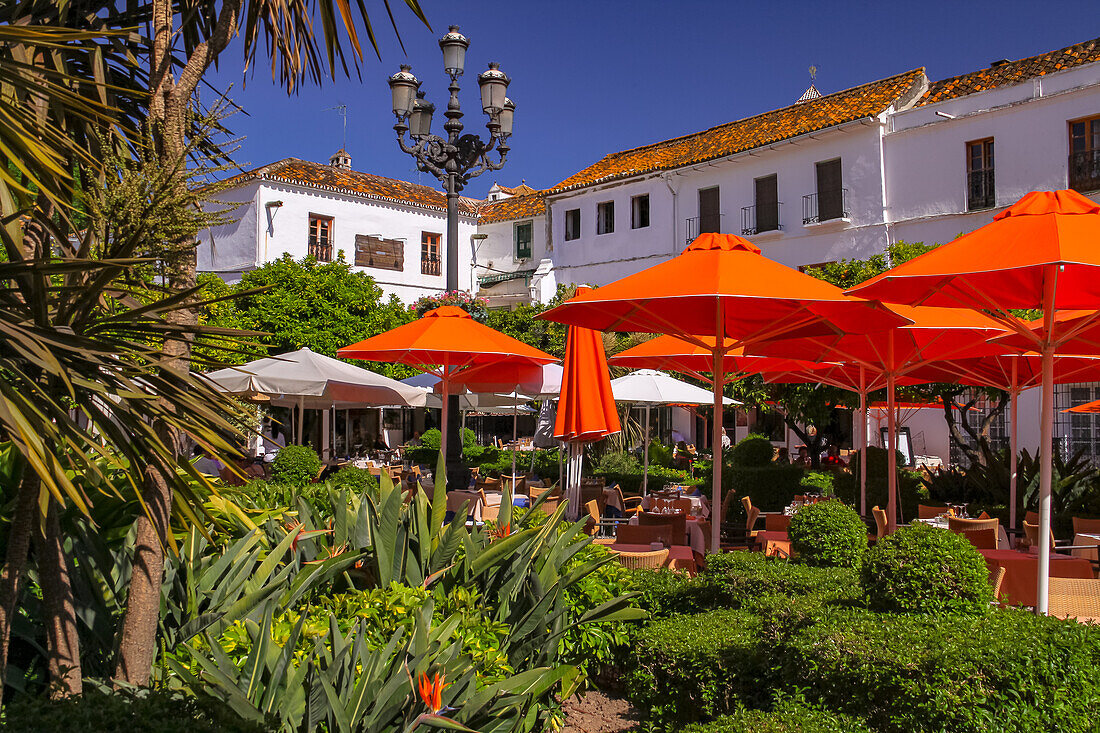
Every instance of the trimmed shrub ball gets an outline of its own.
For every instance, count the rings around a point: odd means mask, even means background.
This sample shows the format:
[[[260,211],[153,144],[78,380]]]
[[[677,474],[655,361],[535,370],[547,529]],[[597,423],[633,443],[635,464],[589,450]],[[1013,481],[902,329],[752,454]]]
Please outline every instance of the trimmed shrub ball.
[[[801,561],[813,566],[826,567],[858,567],[867,549],[867,528],[857,511],[837,500],[827,501],[805,505],[792,517],[788,531],[792,547]]]
[[[774,449],[770,441],[766,436],[755,434],[749,434],[732,448],[733,465],[740,467],[755,467],[771,465],[774,453]]]
[[[371,474],[369,470],[352,466],[345,466],[334,473],[329,480],[333,488],[340,490],[346,490],[358,495],[369,492],[373,495],[377,495],[379,488],[378,480]]]
[[[271,481],[298,487],[306,486],[316,478],[320,471],[322,463],[318,455],[310,446],[291,445],[281,448],[272,463],[271,470]]]
[[[957,612],[972,613],[987,611],[993,598],[988,569],[983,557],[963,535],[944,529],[916,523],[882,539],[867,552],[861,571],[861,585],[869,608],[882,611],[942,614]]]

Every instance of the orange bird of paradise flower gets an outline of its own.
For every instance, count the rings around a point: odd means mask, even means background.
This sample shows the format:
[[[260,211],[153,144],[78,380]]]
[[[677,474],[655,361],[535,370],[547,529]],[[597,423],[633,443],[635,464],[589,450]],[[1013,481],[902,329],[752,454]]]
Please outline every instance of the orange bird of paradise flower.
[[[445,676],[442,676],[437,672],[431,680],[426,673],[422,673],[419,678],[419,692],[421,699],[433,714],[437,714],[443,709],[442,698],[443,689],[447,686],[445,682]]]

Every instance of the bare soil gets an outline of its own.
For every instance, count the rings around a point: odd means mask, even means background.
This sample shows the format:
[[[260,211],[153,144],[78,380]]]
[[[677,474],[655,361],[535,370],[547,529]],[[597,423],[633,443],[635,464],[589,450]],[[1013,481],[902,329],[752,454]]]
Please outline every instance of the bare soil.
[[[638,720],[636,712],[625,699],[603,693],[597,690],[591,690],[579,697],[575,696],[563,703],[565,715],[565,726],[560,733],[627,733],[635,730]]]

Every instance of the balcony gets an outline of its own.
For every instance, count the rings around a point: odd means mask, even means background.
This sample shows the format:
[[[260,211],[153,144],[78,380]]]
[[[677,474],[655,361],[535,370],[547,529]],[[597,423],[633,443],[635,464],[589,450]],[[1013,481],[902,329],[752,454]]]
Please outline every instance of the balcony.
[[[820,191],[815,193],[802,196],[804,225],[818,224],[829,220],[846,220],[850,218],[850,212],[848,200],[848,192],[846,188],[842,188],[829,191]]]
[[[742,207],[741,212],[741,236],[748,236],[773,231],[782,231],[783,227],[781,223],[781,214],[782,201],[775,204],[763,206],[758,205]]]
[[[332,244],[329,242],[319,242],[311,238],[308,244],[307,251],[307,255],[314,258],[319,261],[324,262],[332,262]]]
[[[686,219],[687,243],[689,244],[702,233],[719,232],[723,230],[723,220],[724,214],[718,213],[695,217]]]
[[[421,273],[424,275],[431,275],[436,276],[441,275],[441,257],[437,255],[422,255],[421,262]]]
[[[967,207],[969,211],[981,210],[995,207],[996,202],[994,172],[992,169],[968,172],[968,192]]]
[[[1100,150],[1089,150],[1073,153],[1069,156],[1068,171],[1068,180],[1069,188],[1084,193],[1100,190]]]

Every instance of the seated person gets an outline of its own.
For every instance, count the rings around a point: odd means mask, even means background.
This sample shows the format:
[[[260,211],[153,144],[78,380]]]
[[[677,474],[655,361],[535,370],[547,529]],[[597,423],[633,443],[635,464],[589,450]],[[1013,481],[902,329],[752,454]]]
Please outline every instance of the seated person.
[[[798,446],[798,454],[794,462],[796,464],[805,467],[812,467],[812,460],[807,446]]]
[[[784,446],[777,449],[777,454],[775,459],[775,463],[783,465],[790,463],[790,458],[788,449]]]
[[[210,457],[201,445],[196,445],[193,450],[193,453],[196,458],[193,463],[197,471],[205,475],[215,477],[219,476],[223,467],[222,463],[216,459]]]
[[[390,449],[381,435],[373,436],[372,445],[372,450],[381,450],[385,451]]]
[[[689,469],[693,460],[693,456],[689,453],[685,442],[682,440],[677,442],[673,454],[673,467],[682,470]]]
[[[827,449],[827,454],[821,461],[821,465],[826,467],[843,468],[847,466],[846,462],[839,456],[839,449],[834,445],[829,445]]]

